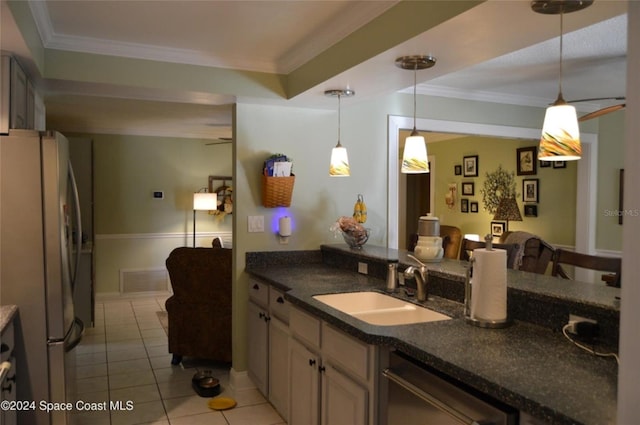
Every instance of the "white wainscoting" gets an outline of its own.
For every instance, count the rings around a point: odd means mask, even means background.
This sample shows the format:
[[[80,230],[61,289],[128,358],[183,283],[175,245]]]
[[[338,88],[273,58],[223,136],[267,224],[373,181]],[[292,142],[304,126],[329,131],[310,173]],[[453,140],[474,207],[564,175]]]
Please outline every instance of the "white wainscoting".
[[[122,234],[96,235],[94,244],[95,278],[94,285],[96,296],[111,297],[121,295],[121,273],[128,271],[151,271],[166,270],[165,261],[173,249],[183,246],[193,246],[193,233],[155,233],[153,234]],[[218,237],[222,239],[225,248],[231,248],[233,244],[232,232],[198,232],[196,240],[196,247],[211,247],[213,238]]]

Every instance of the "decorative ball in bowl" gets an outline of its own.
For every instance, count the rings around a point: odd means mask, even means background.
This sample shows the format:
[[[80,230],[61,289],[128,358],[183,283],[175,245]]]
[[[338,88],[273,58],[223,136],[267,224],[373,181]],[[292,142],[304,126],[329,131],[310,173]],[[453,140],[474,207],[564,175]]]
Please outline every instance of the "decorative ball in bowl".
[[[352,248],[361,248],[367,241],[369,237],[369,233],[370,233],[369,229],[363,229],[363,231],[349,232],[349,233],[342,231],[342,235],[346,243]]]

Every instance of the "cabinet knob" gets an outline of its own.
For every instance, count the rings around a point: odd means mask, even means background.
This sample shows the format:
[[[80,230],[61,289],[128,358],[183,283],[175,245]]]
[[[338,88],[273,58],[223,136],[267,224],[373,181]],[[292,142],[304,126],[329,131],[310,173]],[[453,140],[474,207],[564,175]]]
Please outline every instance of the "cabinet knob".
[[[264,318],[265,322],[269,322],[271,320],[270,315],[269,317],[266,313],[264,316]]]
[[[324,373],[326,369],[324,366],[320,366],[318,369],[318,370],[320,373]]]
[[[284,304],[284,300],[282,296],[279,296],[276,300],[277,303]]]
[[[262,312],[259,313],[259,318],[261,318],[261,319],[265,317],[265,314]]]
[[[259,290],[260,288],[258,284],[254,284],[253,287],[254,290]]]
[[[316,364],[316,360],[314,359],[309,359],[309,364],[310,366],[314,366]]]

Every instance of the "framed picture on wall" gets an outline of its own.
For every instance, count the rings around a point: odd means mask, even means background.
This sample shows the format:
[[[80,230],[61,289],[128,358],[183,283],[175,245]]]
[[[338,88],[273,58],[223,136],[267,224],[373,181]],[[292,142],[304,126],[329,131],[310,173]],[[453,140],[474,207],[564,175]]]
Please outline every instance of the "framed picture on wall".
[[[472,182],[462,182],[462,195],[469,196],[473,196],[474,194],[474,183]]]
[[[532,147],[518,148],[517,151],[517,175],[533,175],[537,174],[537,146],[530,146]]]
[[[539,160],[539,167],[542,168],[547,168],[551,167],[551,162],[553,161],[545,161]]]
[[[499,238],[504,232],[506,227],[506,223],[502,221],[491,221],[491,232],[492,236],[497,237]]]
[[[525,204],[524,207],[524,213],[525,217],[536,217],[538,216],[538,212],[537,205],[531,204]]]
[[[553,168],[566,168],[566,161],[553,161]]]
[[[457,175],[462,175],[462,165],[455,165],[454,168],[454,174]]]
[[[470,202],[470,212],[473,213],[478,213],[479,206],[478,202],[474,201],[475,202]]]
[[[538,203],[539,195],[539,179],[523,179],[523,186],[522,190],[523,202],[529,202]]]
[[[473,156],[463,156],[463,177],[478,177],[478,154]]]
[[[465,198],[461,199],[461,212],[464,213],[468,213],[469,211],[469,200]]]

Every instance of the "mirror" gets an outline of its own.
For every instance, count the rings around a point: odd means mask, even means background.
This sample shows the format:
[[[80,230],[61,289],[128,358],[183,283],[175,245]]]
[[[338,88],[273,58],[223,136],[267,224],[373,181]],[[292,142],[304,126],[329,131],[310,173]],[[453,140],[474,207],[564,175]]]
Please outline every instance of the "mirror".
[[[581,252],[593,252],[595,245],[595,231],[597,163],[596,157],[598,138],[597,134],[583,133],[581,137],[583,148],[583,158],[578,162],[577,179],[577,198],[575,226],[576,230],[575,249]],[[400,130],[412,129],[414,120],[410,117],[388,116],[388,150],[389,165],[387,246],[394,249],[405,248],[399,244],[399,229],[400,174],[399,170]],[[447,121],[441,120],[417,119],[416,124],[417,128],[424,131],[522,139],[538,140],[540,136],[540,129]],[[434,193],[435,198],[445,195]]]

